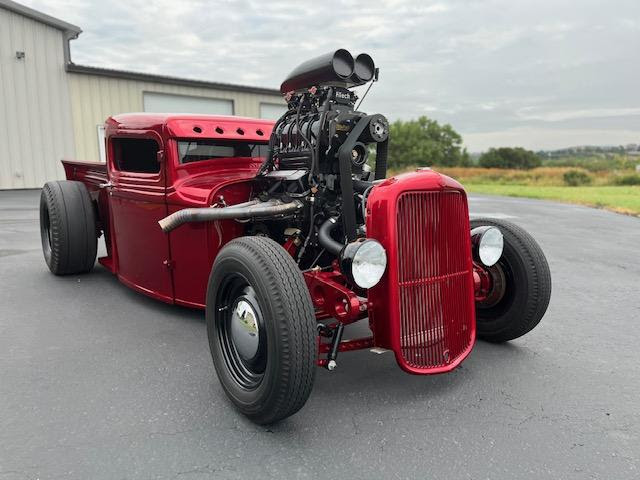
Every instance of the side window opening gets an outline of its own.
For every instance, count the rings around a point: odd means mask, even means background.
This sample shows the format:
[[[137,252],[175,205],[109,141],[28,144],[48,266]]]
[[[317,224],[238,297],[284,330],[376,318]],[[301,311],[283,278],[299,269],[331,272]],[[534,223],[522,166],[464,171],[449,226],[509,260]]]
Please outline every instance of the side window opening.
[[[154,139],[124,138],[112,138],[115,168],[120,171],[142,173],[159,173],[160,169],[160,163],[158,160],[159,145]]]

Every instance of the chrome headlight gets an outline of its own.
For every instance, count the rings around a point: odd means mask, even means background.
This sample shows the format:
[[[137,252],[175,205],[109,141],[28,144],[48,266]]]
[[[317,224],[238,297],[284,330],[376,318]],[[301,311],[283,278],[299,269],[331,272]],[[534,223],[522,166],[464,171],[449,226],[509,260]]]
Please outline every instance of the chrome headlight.
[[[367,239],[350,243],[345,246],[341,254],[341,265],[343,273],[347,275],[355,284],[361,288],[366,289],[370,288],[378,284],[386,270],[387,260],[385,249],[378,241],[371,239]]]
[[[471,231],[473,254],[475,260],[479,260],[482,264],[488,267],[493,266],[501,258],[504,245],[504,241],[502,233],[497,227],[489,226],[481,226],[475,228]]]

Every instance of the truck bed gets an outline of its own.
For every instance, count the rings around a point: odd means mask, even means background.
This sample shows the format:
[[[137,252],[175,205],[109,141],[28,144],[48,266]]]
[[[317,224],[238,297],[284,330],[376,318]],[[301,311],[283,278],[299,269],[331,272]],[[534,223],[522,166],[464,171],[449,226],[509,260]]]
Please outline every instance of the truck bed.
[[[106,163],[88,162],[65,160],[62,160],[67,180],[75,180],[85,183],[90,192],[97,190],[99,190],[99,185],[107,182],[107,167]]]

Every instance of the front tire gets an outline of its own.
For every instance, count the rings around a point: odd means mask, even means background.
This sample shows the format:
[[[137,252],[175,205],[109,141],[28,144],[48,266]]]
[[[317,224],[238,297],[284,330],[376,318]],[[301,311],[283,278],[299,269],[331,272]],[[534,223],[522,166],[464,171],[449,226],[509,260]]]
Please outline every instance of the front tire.
[[[89,272],[94,266],[97,254],[97,231],[95,213],[92,200],[84,184],[76,181],[54,181],[45,183],[41,193],[40,208],[40,225],[42,245],[45,261],[51,272],[57,275],[75,274]]]
[[[206,304],[206,318],[208,338],[215,370],[226,394],[238,409],[256,423],[263,424],[275,423],[297,412],[306,402],[315,379],[317,350],[316,343],[316,323],[313,305],[301,271],[290,255],[275,241],[263,237],[241,237],[230,242],[220,251],[214,263],[208,284]]]
[[[485,225],[498,227],[504,236],[504,247],[502,257],[495,265],[486,269],[492,279],[492,288],[484,301],[476,302],[476,321],[478,337],[489,342],[505,342],[519,337],[529,332],[539,323],[546,311],[550,300],[551,290],[551,278],[548,264],[542,250],[533,237],[520,227],[508,221],[486,218],[471,219],[471,228]]]

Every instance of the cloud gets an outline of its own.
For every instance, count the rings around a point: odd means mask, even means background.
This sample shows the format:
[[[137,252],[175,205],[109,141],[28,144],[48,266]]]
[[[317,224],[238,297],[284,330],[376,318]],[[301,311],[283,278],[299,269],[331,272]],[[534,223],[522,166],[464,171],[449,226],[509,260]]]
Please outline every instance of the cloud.
[[[75,63],[232,83],[277,87],[284,76],[301,60],[343,46],[355,53],[369,51],[381,69],[381,81],[373,87],[362,107],[368,111],[384,113],[392,119],[407,119],[425,115],[451,124],[462,133],[472,152],[497,143],[520,141],[534,149],[582,143],[640,142],[640,97],[637,93],[640,71],[637,53],[640,42],[640,1],[620,0],[605,5],[600,1],[541,0],[534,2],[451,0],[446,2],[405,0],[297,2],[245,0],[195,1],[139,0],[107,2],[72,0],[22,0],[29,6],[76,24],[85,30],[71,45]]]
[[[476,145],[478,149],[483,151],[492,147],[511,146],[519,146],[529,149],[538,150],[541,143],[545,143],[549,149],[556,149],[581,145],[626,145],[630,139],[638,139],[638,130],[613,129],[600,129],[596,128],[584,129],[546,128],[517,127],[515,128],[479,134],[475,133],[467,134],[466,139]]]
[[[521,110],[520,117],[524,120],[540,120],[550,122],[558,122],[568,120],[619,117],[631,117],[640,115],[640,107],[622,108],[603,108],[597,109],[565,110],[537,113],[532,111],[536,107],[531,107]]]

